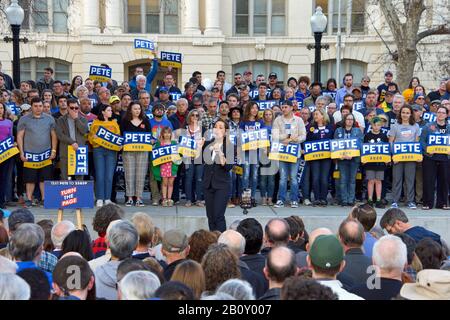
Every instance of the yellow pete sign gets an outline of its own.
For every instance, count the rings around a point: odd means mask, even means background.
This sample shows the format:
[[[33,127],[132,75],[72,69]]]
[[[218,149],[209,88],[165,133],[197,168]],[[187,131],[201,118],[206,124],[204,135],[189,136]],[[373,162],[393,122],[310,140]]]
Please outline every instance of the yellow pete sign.
[[[352,157],[359,157],[360,155],[360,151],[358,141],[357,139],[333,139],[335,140],[331,140],[331,159],[340,159],[344,157],[345,156]]]
[[[240,176],[243,176],[243,168],[241,166],[235,165],[234,164],[232,171],[234,173]]]
[[[433,134],[429,134],[428,141],[426,149],[427,153],[444,154],[450,154],[450,135]]]
[[[125,132],[124,135],[123,151],[132,152],[152,152],[152,146],[151,142],[152,138],[152,134],[149,132]]]
[[[5,161],[19,153],[19,152],[18,148],[14,146],[13,139],[14,138],[10,137],[0,142],[0,163],[4,162]]]
[[[24,168],[35,169],[39,169],[43,168],[52,164],[52,162],[50,159],[51,154],[51,150],[50,149],[42,153],[36,153],[24,152],[24,156],[27,160],[24,164]]]
[[[124,139],[123,137],[116,134],[103,127],[99,127],[96,133],[96,138],[93,139],[94,142],[103,147],[110,150],[116,151],[120,151],[122,147]]]
[[[178,145],[167,145],[169,146],[164,146],[156,148],[152,150],[152,165],[154,166],[158,166],[165,163],[170,162],[175,162],[181,160],[178,149]]]

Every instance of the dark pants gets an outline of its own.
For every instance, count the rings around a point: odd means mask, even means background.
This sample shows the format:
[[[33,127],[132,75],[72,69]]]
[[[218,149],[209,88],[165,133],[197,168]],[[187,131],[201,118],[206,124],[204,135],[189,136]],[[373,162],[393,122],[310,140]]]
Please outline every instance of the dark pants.
[[[7,176],[11,173],[9,169],[12,163],[13,159],[10,158],[1,163],[0,164],[0,207],[4,207],[6,200],[6,194],[8,190],[9,186],[9,181],[11,178],[11,176]]]
[[[437,196],[436,203],[436,208],[441,208],[444,206],[448,205],[448,193],[449,189],[448,172],[449,168],[448,161],[435,161],[425,156],[422,164],[423,168],[423,204],[433,209],[435,197],[435,191]]]
[[[205,188],[204,193],[205,201],[209,227],[210,231],[217,231],[224,232],[226,229],[225,213],[227,206],[229,189],[221,189]]]
[[[331,163],[331,159],[324,159],[320,160],[309,161],[311,162],[307,165],[311,165],[311,172],[315,172],[312,174],[313,182],[314,199],[319,200],[326,201],[328,192],[328,182]]]

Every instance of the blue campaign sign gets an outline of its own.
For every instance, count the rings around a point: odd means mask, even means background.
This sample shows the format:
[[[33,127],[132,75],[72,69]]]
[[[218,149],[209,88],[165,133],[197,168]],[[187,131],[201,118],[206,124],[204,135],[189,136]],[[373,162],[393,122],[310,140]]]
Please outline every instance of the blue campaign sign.
[[[6,103],[7,108],[15,115],[18,116],[20,115],[21,111],[19,106],[15,106],[17,105],[14,103]]]
[[[94,208],[94,186],[93,181],[82,181],[70,180],[68,181],[45,181],[44,186],[45,193],[44,208],[47,209],[75,209]]]
[[[154,42],[149,40],[141,39],[134,39],[134,49],[145,53],[151,53],[155,51],[156,47]]]
[[[97,80],[101,82],[105,82],[112,78],[112,69],[110,68],[105,67],[101,66],[90,66],[90,68],[89,77],[93,80]]]
[[[258,106],[260,111],[266,110],[268,109],[272,109],[275,104],[276,106],[277,102],[274,100],[269,100],[267,101],[257,101]]]

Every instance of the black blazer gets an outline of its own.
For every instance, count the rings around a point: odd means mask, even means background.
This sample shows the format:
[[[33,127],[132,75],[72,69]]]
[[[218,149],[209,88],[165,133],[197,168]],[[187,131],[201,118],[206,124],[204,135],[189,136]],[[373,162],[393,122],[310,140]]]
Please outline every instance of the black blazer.
[[[204,166],[203,181],[203,186],[206,190],[208,188],[221,189],[229,189],[230,187],[231,180],[229,172],[233,168],[233,164],[228,163],[228,162],[223,166],[214,162],[213,164],[209,164],[205,162]],[[223,149],[223,153],[227,156],[227,148],[230,148],[230,150],[234,150],[234,149],[230,142],[226,142],[227,138],[224,138]],[[203,147],[203,152],[205,152],[205,149],[208,149],[213,140],[212,140],[205,143]],[[233,156],[233,163],[234,161],[234,154]]]

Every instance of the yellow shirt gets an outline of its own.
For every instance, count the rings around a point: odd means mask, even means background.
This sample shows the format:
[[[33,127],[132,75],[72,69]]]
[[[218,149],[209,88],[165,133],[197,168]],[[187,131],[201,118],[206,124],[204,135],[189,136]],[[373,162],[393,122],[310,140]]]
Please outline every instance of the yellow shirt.
[[[92,122],[91,126],[90,133],[89,131],[88,139],[94,149],[100,146],[92,140],[94,140],[94,136],[98,130],[99,127],[103,127],[108,130],[114,133],[115,134],[120,135],[120,128],[116,120],[108,121],[102,121],[98,119],[96,119]]]
[[[414,89],[407,88],[409,89],[405,89],[402,94],[404,97],[406,101],[406,102],[410,103],[414,102],[412,101],[414,97]]]

